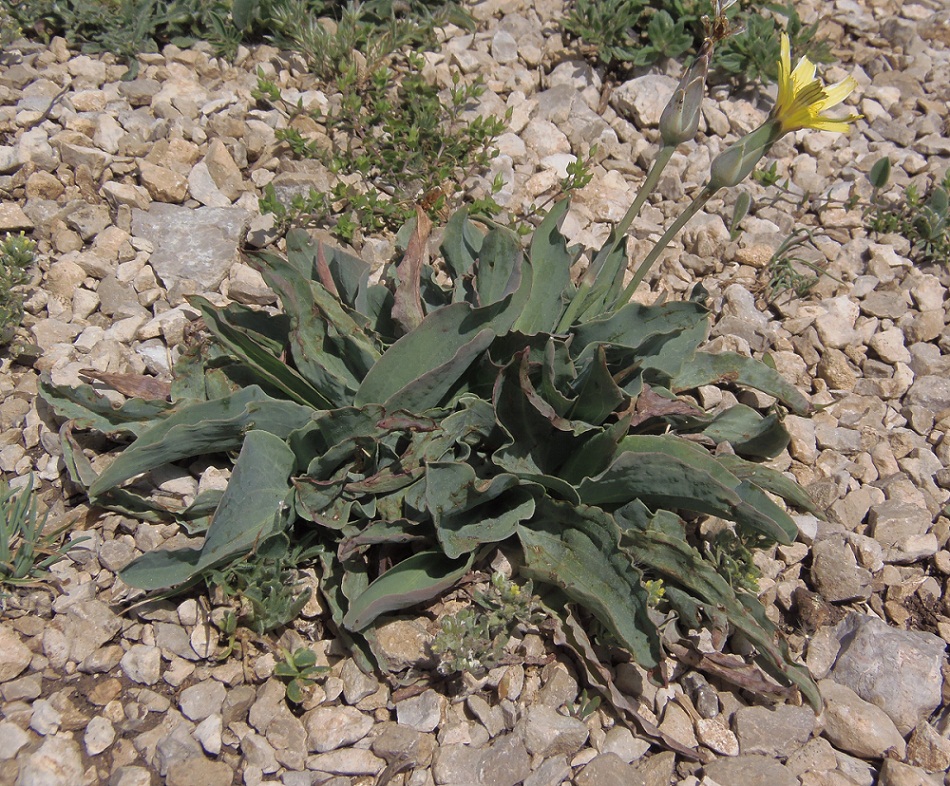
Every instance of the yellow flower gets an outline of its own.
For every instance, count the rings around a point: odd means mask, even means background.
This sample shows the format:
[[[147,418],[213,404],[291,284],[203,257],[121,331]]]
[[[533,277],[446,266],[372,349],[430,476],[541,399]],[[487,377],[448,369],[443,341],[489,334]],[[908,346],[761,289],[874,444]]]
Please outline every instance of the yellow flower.
[[[838,105],[856,89],[857,81],[851,76],[831,86],[826,86],[815,76],[816,66],[806,56],[800,59],[794,70],[791,69],[789,37],[783,33],[781,40],[781,53],[778,76],[778,97],[772,112],[772,117],[780,123],[782,134],[806,128],[839,132],[847,132],[850,124],[863,116],[853,114],[841,119],[830,118],[822,114],[826,110]]]

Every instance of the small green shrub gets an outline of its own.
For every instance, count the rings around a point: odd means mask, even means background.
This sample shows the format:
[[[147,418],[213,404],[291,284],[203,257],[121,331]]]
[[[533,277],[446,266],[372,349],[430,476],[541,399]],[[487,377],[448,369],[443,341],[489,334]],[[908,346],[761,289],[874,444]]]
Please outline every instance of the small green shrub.
[[[748,0],[740,3],[705,0],[575,0],[562,24],[565,30],[578,39],[589,52],[607,67],[617,70],[627,66],[647,66],[666,58],[678,58],[690,51],[698,51],[704,39],[711,34],[722,41],[712,60],[712,69],[742,82],[776,81],[779,50],[779,32],[786,30],[794,49],[817,63],[831,62],[830,51],[826,43],[816,38],[818,24],[804,25],[793,4],[783,5]]]
[[[257,98],[284,108],[292,125],[277,132],[279,137],[297,157],[318,159],[337,175],[361,175],[360,181],[341,180],[329,194],[312,189],[307,196],[298,195],[288,204],[280,203],[272,187],[266,188],[260,203],[262,212],[274,214],[281,227],[329,224],[337,236],[350,243],[358,231],[365,235],[399,228],[414,215],[418,203],[435,219],[462,196],[464,179],[487,168],[493,155],[491,143],[506,127],[499,118],[479,116],[469,119],[462,115],[484,91],[480,82],[464,85],[457,76],[445,102],[438,89],[421,75],[422,59],[414,54],[407,55],[401,75],[385,64],[366,74],[351,59],[332,86],[340,94],[326,111],[315,110],[308,115],[327,132],[324,143],[304,137],[292,124],[303,110],[287,106],[275,84],[259,76]],[[475,204],[475,212],[493,213],[499,208],[490,197]]]
[[[29,270],[36,261],[36,243],[21,233],[15,235],[8,233],[0,243],[0,347],[10,343],[23,317],[23,294],[20,288],[29,281]]]
[[[873,190],[869,205],[865,208],[865,224],[868,231],[878,234],[898,233],[910,241],[912,258],[915,262],[925,264],[946,263],[950,258],[950,169],[945,174],[941,181],[932,183],[922,195],[913,183],[896,194],[885,194],[884,190],[890,179],[890,161],[886,157],[876,162],[869,175]]]

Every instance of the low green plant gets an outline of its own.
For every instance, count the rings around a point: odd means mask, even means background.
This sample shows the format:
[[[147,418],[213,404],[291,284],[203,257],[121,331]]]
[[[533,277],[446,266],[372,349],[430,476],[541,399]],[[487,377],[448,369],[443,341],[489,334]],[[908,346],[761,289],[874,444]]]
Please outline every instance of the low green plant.
[[[737,353],[703,351],[711,325],[701,285],[684,302],[637,303],[632,296],[675,233],[721,189],[741,183],[783,135],[805,128],[848,129],[855,116],[837,120],[824,114],[854,90],[853,78],[826,89],[805,59],[793,72],[787,42],[782,45],[779,100],[764,124],[722,151],[712,162],[708,181],[627,279],[626,233],[679,144],[695,136],[713,40],[706,41],[659,121],[663,144],[631,208],[578,277],[582,248],[569,247],[560,227],[570,205],[566,198],[551,207],[525,247],[518,232],[462,209],[454,213],[435,240],[422,210],[398,233],[399,258],[374,277],[369,264],[298,229],[286,234],[286,255],[260,252],[253,262],[282,304],[279,312],[189,297],[215,340],[206,351],[182,353],[168,401],[130,399],[118,408],[86,386],[71,388],[40,380],[41,395],[68,423],[61,429],[65,466],[95,504],[146,518],[190,521],[190,513],[129,483],[159,467],[214,453],[235,463],[200,547],[151,551],[120,572],[126,584],[150,590],[181,590],[241,560],[253,560],[273,541],[308,544],[295,558],[316,564],[329,621],[364,666],[390,667],[375,629],[388,615],[437,599],[501,548],[559,621],[554,633],[591,665],[598,661],[591,640],[621,647],[646,669],[660,666],[664,642],[707,625],[719,634],[741,631],[763,669],[821,707],[820,695],[807,670],[791,661],[785,643],[746,580],[745,551],[796,538],[797,524],[771,494],[809,510],[810,498],[797,484],[760,462],[784,451],[789,439],[781,417],[812,412],[811,404],[769,364]],[[497,598],[448,633],[459,638],[473,625],[491,656],[498,650],[491,608],[513,615],[524,590],[495,584]],[[736,402],[707,412],[691,394],[706,384],[761,390],[776,403],[763,411]],[[73,432],[88,429],[132,440],[101,473],[93,467]],[[709,543],[699,523],[712,515],[736,535]],[[603,684],[605,672],[598,663],[590,669]]]
[[[295,620],[311,595],[309,588],[301,588],[297,576],[296,567],[308,558],[306,546],[299,544],[292,545],[286,536],[271,538],[255,546],[248,558],[210,571],[205,579],[210,590],[220,592],[224,598],[237,601],[239,610],[236,622],[260,635],[287,625]]]
[[[11,487],[6,480],[0,478],[0,585],[20,585],[33,583],[47,577],[49,568],[65,557],[68,548],[61,545],[64,529],[47,531],[48,513],[40,517],[38,513],[38,501],[34,493],[33,476],[30,474],[26,485],[17,490]],[[75,540],[69,545],[75,545],[79,540]]]
[[[366,235],[385,229],[395,230],[413,216],[418,203],[435,219],[462,195],[466,178],[486,168],[494,155],[491,143],[505,128],[503,120],[488,116],[464,116],[485,89],[480,82],[463,84],[457,74],[446,101],[422,75],[422,58],[411,53],[405,57],[405,71],[400,74],[384,64],[365,75],[351,59],[333,86],[340,94],[328,109],[309,112],[310,118],[327,130],[322,142],[304,137],[292,124],[294,118],[304,113],[301,107],[287,106],[275,85],[260,75],[255,96],[285,110],[292,125],[278,131],[278,139],[286,143],[295,157],[319,159],[337,176],[362,176],[355,184],[350,177],[340,180],[329,194],[312,190],[284,204],[278,200],[273,188],[266,188],[260,203],[262,212],[274,214],[282,228],[328,224],[341,239],[351,242],[358,231]],[[493,213],[499,208],[490,196],[473,206],[477,212]]]
[[[22,233],[16,234],[8,233],[0,243],[0,347],[10,343],[23,317],[23,293],[21,289],[29,280],[29,269],[34,265],[36,258],[36,243]]]
[[[543,619],[543,612],[529,580],[522,587],[499,573],[493,573],[487,592],[474,592],[473,598],[474,605],[440,619],[438,631],[431,645],[432,652],[439,657],[439,671],[445,675],[460,673],[481,674],[502,662],[508,640],[518,625],[535,625]]]
[[[818,24],[804,25],[793,3],[785,5],[748,0],[739,3],[715,0],[575,0],[562,24],[565,30],[581,41],[586,50],[606,66],[615,70],[628,66],[646,66],[667,58],[677,58],[690,51],[698,51],[703,41],[711,35],[723,39],[712,61],[712,69],[742,82],[774,82],[777,77],[776,65],[779,54],[779,34],[784,30],[790,37],[793,48],[818,63],[831,62],[830,48],[817,37]]]
[[[911,184],[895,195],[883,193],[890,180],[890,160],[882,157],[872,168],[869,175],[873,190],[869,205],[865,208],[865,224],[868,231],[878,234],[899,233],[911,243],[911,255],[915,262],[925,264],[946,263],[950,258],[950,169],[946,172],[941,181],[935,181],[921,194],[916,186]]]
[[[277,677],[286,680],[286,698],[294,704],[299,704],[304,700],[306,689],[314,684],[317,678],[328,671],[327,667],[316,666],[317,655],[312,649],[301,647],[292,652],[285,650],[280,651],[284,660],[277,663],[274,672]]]

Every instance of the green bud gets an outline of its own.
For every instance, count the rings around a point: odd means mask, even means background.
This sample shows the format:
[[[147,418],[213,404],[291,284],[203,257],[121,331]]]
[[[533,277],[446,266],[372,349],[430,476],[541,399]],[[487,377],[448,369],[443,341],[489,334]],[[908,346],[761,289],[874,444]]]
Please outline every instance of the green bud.
[[[659,127],[662,140],[665,146],[676,146],[694,137],[698,128],[700,111],[705,91],[705,84],[712,52],[712,43],[708,38],[701,48],[696,58],[684,75],[661,116]]]
[[[781,128],[772,122],[768,122],[730,146],[713,160],[710,169],[710,179],[707,187],[713,191],[739,184],[751,173],[781,134]]]

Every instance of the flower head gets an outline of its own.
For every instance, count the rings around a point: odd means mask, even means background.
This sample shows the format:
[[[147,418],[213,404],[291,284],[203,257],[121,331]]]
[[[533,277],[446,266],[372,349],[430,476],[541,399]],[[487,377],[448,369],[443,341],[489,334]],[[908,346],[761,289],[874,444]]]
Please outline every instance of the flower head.
[[[853,114],[841,119],[829,118],[821,113],[839,104],[857,88],[857,81],[851,76],[833,85],[826,86],[815,76],[816,66],[806,57],[802,57],[794,69],[791,68],[789,37],[783,33],[781,39],[781,55],[778,74],[778,97],[771,116],[780,123],[782,134],[806,128],[842,132],[847,132],[850,124],[863,116]]]

